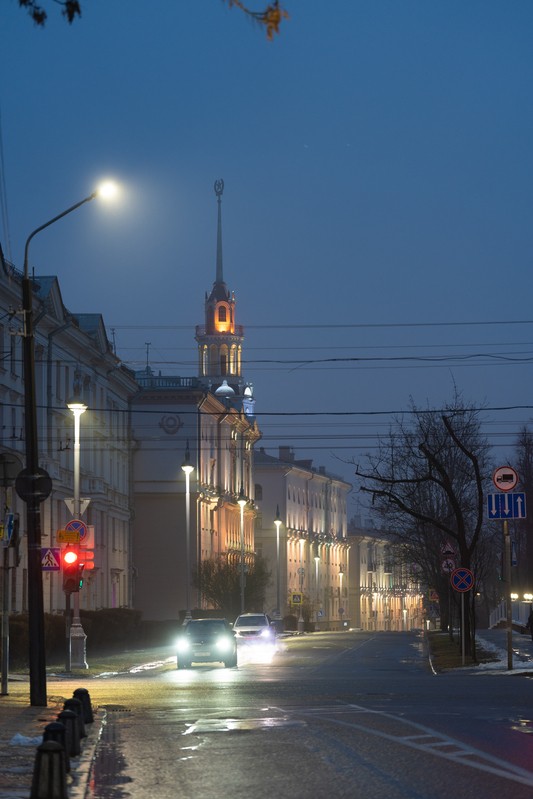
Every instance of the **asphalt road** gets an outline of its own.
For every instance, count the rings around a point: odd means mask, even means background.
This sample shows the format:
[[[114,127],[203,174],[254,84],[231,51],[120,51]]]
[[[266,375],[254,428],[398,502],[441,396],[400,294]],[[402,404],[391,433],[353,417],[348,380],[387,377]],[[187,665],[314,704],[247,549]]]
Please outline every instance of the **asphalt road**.
[[[172,661],[152,670],[109,680],[95,679],[90,684],[91,699],[107,710],[89,784],[88,799],[221,798],[243,799],[364,797],[368,799],[503,799],[530,799],[533,795],[533,679],[526,675],[463,670],[435,676],[428,665],[421,636],[415,633],[349,633],[291,638],[270,663],[244,662],[236,670],[210,664],[179,672]]]

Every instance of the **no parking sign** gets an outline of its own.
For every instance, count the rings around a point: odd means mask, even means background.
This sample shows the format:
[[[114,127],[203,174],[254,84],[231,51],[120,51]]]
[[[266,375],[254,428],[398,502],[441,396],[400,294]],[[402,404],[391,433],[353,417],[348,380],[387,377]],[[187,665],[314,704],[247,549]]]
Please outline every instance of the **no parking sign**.
[[[474,576],[472,571],[466,568],[461,567],[453,570],[450,578],[452,587],[457,591],[463,593],[467,592],[473,588],[474,584]]]

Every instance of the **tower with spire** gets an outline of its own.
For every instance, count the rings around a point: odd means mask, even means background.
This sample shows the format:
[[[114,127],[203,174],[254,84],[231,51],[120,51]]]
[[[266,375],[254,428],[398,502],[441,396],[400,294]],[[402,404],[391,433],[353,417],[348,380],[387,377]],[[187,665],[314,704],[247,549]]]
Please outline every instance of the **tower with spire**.
[[[216,274],[214,283],[210,294],[205,296],[205,324],[197,326],[195,338],[198,344],[199,368],[199,379],[214,391],[220,393],[227,387],[237,394],[242,394],[242,343],[244,339],[244,328],[235,322],[235,297],[233,292],[229,292],[224,281],[222,246],[222,218],[221,205],[224,186],[223,179],[215,180],[214,188],[218,206],[216,260]]]

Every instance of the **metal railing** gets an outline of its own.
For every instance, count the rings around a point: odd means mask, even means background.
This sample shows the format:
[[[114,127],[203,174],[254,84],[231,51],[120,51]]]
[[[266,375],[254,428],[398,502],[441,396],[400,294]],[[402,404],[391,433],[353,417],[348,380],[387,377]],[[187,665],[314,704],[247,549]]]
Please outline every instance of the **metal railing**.
[[[141,377],[137,377],[136,380],[140,387],[145,388],[198,388],[200,385],[199,379],[196,377],[159,376],[145,376]]]

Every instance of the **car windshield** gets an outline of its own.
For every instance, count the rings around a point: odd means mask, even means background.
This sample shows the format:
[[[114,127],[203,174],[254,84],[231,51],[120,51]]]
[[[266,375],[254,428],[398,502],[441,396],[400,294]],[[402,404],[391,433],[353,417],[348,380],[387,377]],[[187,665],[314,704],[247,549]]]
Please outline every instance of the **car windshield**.
[[[186,628],[186,633],[190,635],[200,634],[213,635],[222,633],[227,631],[227,627],[224,621],[220,620],[193,621],[189,622]]]
[[[268,621],[266,620],[265,616],[261,615],[255,616],[239,617],[235,623],[235,626],[256,626],[267,625]]]

